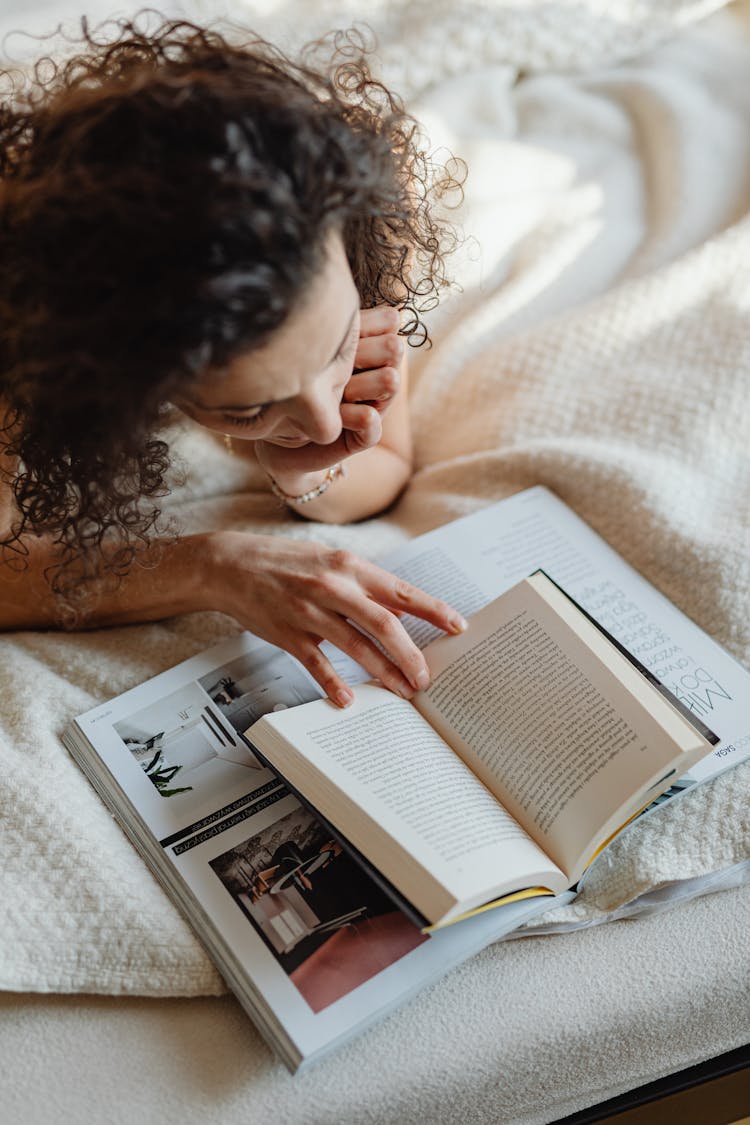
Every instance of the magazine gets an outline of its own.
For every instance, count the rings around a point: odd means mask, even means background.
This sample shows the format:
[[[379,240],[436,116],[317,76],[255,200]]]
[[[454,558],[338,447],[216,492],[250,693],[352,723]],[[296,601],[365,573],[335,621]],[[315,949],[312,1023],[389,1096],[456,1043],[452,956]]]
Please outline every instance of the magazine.
[[[320,691],[304,670],[283,652],[245,633],[192,658],[77,719],[62,739],[196,932],[239,1001],[291,1070],[310,1064],[484,946],[512,930],[549,905],[549,900],[520,900],[439,934],[427,936],[405,915],[320,822],[253,753],[241,733],[256,717],[320,697]]]

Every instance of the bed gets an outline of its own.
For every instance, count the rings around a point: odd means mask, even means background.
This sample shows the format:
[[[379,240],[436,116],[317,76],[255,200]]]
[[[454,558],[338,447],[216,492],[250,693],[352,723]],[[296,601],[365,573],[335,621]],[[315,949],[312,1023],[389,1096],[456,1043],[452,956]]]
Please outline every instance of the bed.
[[[341,544],[373,557],[430,528],[535,483],[551,487],[638,569],[745,664],[750,664],[750,340],[747,328],[750,286],[750,5],[693,0],[646,6],[628,0],[542,3],[383,1],[366,6],[378,39],[377,68],[403,92],[434,144],[464,157],[471,169],[463,204],[453,213],[464,234],[453,264],[460,284],[429,317],[435,345],[413,356],[417,472],[407,492],[387,516],[345,529],[290,522],[247,470],[201,432],[182,425],[171,436],[186,471],[170,507],[186,530],[232,525]],[[206,614],[73,636],[25,632],[0,638],[0,777],[3,910],[0,914],[0,1089],[7,1121],[152,1121],[412,1122],[543,1123],[750,1042],[750,761],[637,825],[614,846],[601,873],[576,903],[535,920],[521,935],[490,948],[309,1073],[292,1079],[271,1055],[184,924],[58,742],[70,718],[238,629],[228,617]],[[248,2],[242,19],[288,46],[363,14],[355,0]],[[3,11],[0,27],[44,28],[75,10],[69,3]],[[220,10],[207,0],[166,8],[207,19]],[[3,49],[19,59],[29,47],[13,37]]]

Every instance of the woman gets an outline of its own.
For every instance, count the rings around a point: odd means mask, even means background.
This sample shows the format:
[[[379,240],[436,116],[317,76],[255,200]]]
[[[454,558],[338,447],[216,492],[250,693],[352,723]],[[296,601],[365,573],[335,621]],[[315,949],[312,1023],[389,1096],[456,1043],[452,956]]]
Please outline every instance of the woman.
[[[426,338],[419,314],[438,295],[451,232],[430,214],[429,193],[456,185],[446,172],[431,186],[432,168],[419,151],[417,129],[388,91],[370,78],[362,57],[345,55],[329,73],[292,63],[261,40],[240,47],[186,22],[166,23],[150,34],[125,21],[114,39],[97,41],[84,26],[84,50],[61,67],[39,66],[29,91],[7,95],[0,120],[0,397],[4,404],[0,527],[5,565],[0,567],[0,629],[82,626],[140,622],[198,610],[227,611],[244,627],[296,655],[334,701],[345,707],[352,695],[318,647],[326,638],[354,657],[387,686],[407,697],[429,681],[425,662],[398,619],[406,611],[456,633],[466,624],[450,607],[356,556],[317,545],[235,531],[169,537],[159,533],[158,498],[164,494],[169,449],[156,435],[165,410],[176,406],[240,455],[258,461],[274,493],[301,516],[334,523],[380,512],[398,496],[412,469],[402,334]]]

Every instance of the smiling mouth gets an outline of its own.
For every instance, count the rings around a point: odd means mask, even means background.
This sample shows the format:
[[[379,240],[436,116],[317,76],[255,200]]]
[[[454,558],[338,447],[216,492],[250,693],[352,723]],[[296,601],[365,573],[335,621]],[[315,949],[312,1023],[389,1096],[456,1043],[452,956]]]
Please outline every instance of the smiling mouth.
[[[271,444],[282,445],[291,448],[300,448],[310,443],[308,439],[296,438],[287,438],[279,436],[271,439],[267,439]]]

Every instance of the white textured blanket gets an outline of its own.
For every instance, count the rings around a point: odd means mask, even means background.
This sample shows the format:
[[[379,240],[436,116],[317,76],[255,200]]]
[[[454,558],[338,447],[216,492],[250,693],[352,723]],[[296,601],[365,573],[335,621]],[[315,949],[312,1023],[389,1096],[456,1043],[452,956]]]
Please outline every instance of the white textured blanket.
[[[434,140],[468,159],[471,173],[461,220],[470,235],[456,261],[464,286],[433,318],[436,347],[416,357],[413,401],[418,470],[406,494],[389,517],[344,529],[285,522],[274,503],[209,437],[187,428],[176,438],[190,474],[172,504],[186,528],[234,526],[326,539],[374,556],[414,535],[533,483],[550,486],[655,584],[746,664],[750,661],[750,340],[746,325],[750,302],[750,40],[746,9],[715,15],[633,61],[627,58],[717,4],[609,4],[605,9],[624,21],[618,38],[610,22],[585,18],[565,37],[560,2],[536,20],[528,4],[468,4],[482,33],[458,35],[453,4],[373,5],[375,26],[386,11],[399,35],[383,39],[383,68],[400,76]],[[237,626],[216,614],[74,636],[28,633],[0,638],[0,783],[3,910],[0,914],[0,986],[8,989],[187,995],[220,991],[223,985],[200,947],[59,743],[59,733],[74,715],[205,647]],[[692,894],[698,877],[742,864],[750,858],[750,762],[639,823],[613,845],[576,904],[544,922],[586,924],[623,912],[630,902],[678,879]],[[279,30],[308,8],[295,0],[275,5]]]

